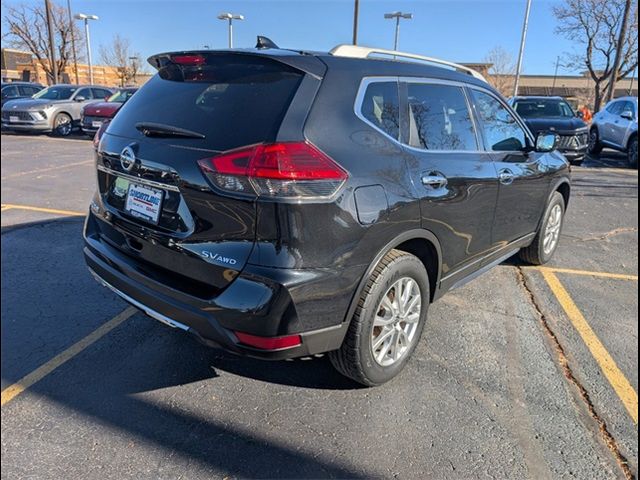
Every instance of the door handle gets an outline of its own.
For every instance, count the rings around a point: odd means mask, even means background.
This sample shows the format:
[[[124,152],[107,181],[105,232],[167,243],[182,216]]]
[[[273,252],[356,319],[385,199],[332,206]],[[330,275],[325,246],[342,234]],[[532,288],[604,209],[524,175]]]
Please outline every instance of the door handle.
[[[436,173],[430,173],[432,174],[423,175],[421,178],[422,184],[427,187],[435,189],[443,188],[447,185],[448,181],[443,175]]]
[[[505,185],[509,185],[513,183],[514,179],[515,176],[511,170],[507,169],[501,169],[498,176],[501,184]]]

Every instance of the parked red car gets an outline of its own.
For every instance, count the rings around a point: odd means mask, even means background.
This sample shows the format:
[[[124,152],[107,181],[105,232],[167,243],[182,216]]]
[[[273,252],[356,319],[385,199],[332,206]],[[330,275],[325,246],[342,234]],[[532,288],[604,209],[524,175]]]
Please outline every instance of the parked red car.
[[[137,90],[137,88],[125,88],[119,90],[102,102],[91,103],[84,107],[81,116],[81,129],[85,134],[93,136],[104,122],[111,119],[122,106]]]

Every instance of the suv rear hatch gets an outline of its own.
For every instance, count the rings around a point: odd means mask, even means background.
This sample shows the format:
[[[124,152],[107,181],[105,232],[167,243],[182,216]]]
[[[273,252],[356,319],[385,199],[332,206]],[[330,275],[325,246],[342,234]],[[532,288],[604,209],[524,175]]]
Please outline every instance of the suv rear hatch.
[[[107,224],[100,226],[100,239],[122,254],[138,259],[140,269],[153,279],[195,296],[208,298],[231,282],[245,265],[255,242],[256,198],[253,191],[231,196],[218,188],[204,175],[199,163],[232,149],[275,141],[279,128],[305,73],[270,56],[223,52],[182,52],[151,57],[150,62],[160,70],[120,110],[101,138],[97,154],[98,186]]]

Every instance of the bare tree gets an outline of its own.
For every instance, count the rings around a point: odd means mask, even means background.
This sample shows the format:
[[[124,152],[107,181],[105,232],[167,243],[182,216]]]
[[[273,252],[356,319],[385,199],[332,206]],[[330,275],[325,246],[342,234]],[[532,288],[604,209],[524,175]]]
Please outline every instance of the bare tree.
[[[511,95],[513,88],[516,66],[514,58],[512,54],[500,46],[495,46],[485,57],[483,62],[491,64],[488,71],[488,82],[503,95],[507,96]]]
[[[135,79],[141,68],[140,58],[140,54],[132,52],[130,40],[117,34],[113,38],[111,44],[107,46],[101,45],[99,50],[101,59],[103,63],[114,68],[118,77],[120,82],[120,87]]]
[[[9,5],[3,4],[3,21],[6,31],[2,38],[10,47],[31,52],[51,82],[53,72],[48,38],[46,12],[44,6],[41,2],[36,4],[23,4]],[[77,43],[81,38],[78,30],[70,20],[64,7],[52,2],[51,8],[54,30],[55,48],[57,55],[56,63],[58,72],[64,72],[72,58],[72,35]]]
[[[631,73],[638,66],[638,36],[637,1],[633,1],[633,15],[623,42],[619,67],[614,74],[614,61],[618,43],[618,36],[624,16],[626,0],[564,0],[564,4],[553,8],[553,12],[559,22],[556,31],[581,46],[584,51],[567,54],[566,65],[571,68],[580,69],[586,68],[589,75],[595,84],[594,97],[594,110],[598,111],[601,106],[604,94],[613,75],[617,81]]]

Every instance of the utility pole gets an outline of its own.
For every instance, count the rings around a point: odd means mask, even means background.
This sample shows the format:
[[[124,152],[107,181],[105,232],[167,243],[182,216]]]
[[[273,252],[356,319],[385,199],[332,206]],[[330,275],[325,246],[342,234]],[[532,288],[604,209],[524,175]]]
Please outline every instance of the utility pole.
[[[57,84],[59,79],[58,72],[56,56],[56,51],[54,33],[53,21],[52,17],[50,1],[49,0],[45,0],[45,5],[47,25],[48,35],[49,40],[50,58],[50,65],[52,76],[52,83]]]
[[[560,56],[557,56],[556,64],[555,65],[555,69],[552,87],[552,91],[551,94],[553,95],[555,92],[556,83],[558,71]]]
[[[626,38],[631,7],[631,0],[626,0],[620,32],[617,44],[613,67],[611,73],[608,90],[605,100],[607,102],[613,99],[615,91],[615,87],[618,76]]]
[[[399,11],[395,11],[397,12],[383,14],[385,19],[396,19],[395,34],[394,47],[394,51],[398,51],[399,37],[400,23],[400,19],[412,19],[413,17],[412,13],[404,13]]]
[[[78,69],[77,58],[77,54],[75,42],[75,25],[72,18],[71,5],[70,0],[67,0],[67,8],[68,14],[69,24],[71,31],[71,36],[72,52],[74,64],[75,82],[77,86],[79,83]]]
[[[353,45],[357,45],[358,36],[358,32],[359,10],[359,0],[355,0],[354,7],[354,11],[353,32]]]
[[[531,5],[531,0],[527,0],[525,15],[523,25],[520,48],[517,65],[515,82],[514,85],[514,92],[513,96],[517,96],[518,92],[520,77],[525,46]]]

